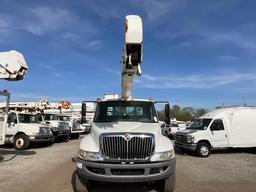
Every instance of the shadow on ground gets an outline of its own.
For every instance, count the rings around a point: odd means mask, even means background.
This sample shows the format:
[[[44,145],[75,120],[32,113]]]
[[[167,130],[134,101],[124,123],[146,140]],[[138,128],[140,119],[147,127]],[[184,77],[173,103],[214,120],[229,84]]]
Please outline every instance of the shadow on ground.
[[[129,191],[138,192],[160,192],[161,190],[161,186],[157,183],[115,183],[98,182],[94,181],[95,182],[90,181],[90,192],[121,192],[119,191],[126,192],[131,192]],[[74,192],[78,192],[76,186],[76,171],[74,171],[72,175],[71,182]]]
[[[5,162],[13,160],[14,158],[20,155],[23,156],[28,156],[36,154],[36,152],[34,151],[18,151],[14,149],[0,149],[0,162]],[[8,157],[5,157],[6,156]]]
[[[225,149],[212,150],[211,154],[213,155],[216,154],[232,154],[241,153],[256,154],[256,148],[223,148]],[[179,155],[187,155],[196,157],[196,153],[192,151],[182,149],[175,147],[175,153]]]

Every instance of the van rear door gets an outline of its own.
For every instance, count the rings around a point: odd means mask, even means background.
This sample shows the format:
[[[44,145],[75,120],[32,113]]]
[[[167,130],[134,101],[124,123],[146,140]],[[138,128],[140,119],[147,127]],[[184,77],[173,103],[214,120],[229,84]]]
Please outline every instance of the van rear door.
[[[224,123],[222,119],[215,119],[210,126],[210,130],[211,134],[210,135],[211,143],[214,148],[223,147],[228,147],[228,139],[227,130]]]

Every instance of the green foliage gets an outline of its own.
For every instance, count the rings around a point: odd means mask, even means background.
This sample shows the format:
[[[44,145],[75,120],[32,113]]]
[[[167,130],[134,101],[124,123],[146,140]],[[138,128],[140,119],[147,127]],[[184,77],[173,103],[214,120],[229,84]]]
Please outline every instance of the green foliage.
[[[173,107],[171,109],[171,114],[170,112],[171,118],[175,118],[180,121],[192,121],[198,118],[208,112],[208,110],[203,108],[200,108],[196,109],[192,107],[184,107],[182,108],[178,105],[173,105]],[[164,121],[164,110],[160,111],[158,111],[158,116],[160,121]]]

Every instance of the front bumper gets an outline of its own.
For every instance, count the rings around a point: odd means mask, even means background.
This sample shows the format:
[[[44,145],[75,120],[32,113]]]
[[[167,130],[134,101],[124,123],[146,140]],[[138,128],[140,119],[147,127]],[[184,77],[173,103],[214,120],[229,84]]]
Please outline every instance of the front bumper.
[[[162,180],[167,178],[171,175],[175,175],[175,170],[176,160],[175,158],[169,161],[153,163],[152,162],[140,164],[121,164],[111,163],[93,162],[85,161],[79,158],[78,157],[77,164],[77,172],[79,176],[88,180],[92,180],[109,182],[126,183],[145,182]]]
[[[175,140],[175,147],[188,150],[193,151],[197,150],[196,149],[197,145],[196,143],[184,143],[176,142]]]
[[[29,136],[29,141],[32,142],[47,142],[54,141],[54,139],[53,135],[37,135],[33,136]]]
[[[55,138],[60,137],[69,136],[70,134],[70,130],[55,130],[57,131],[53,130],[52,131],[52,132]]]

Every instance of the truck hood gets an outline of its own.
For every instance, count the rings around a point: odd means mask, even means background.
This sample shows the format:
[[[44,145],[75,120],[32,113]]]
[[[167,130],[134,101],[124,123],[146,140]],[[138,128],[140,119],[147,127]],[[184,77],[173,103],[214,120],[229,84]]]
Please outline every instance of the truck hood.
[[[45,127],[47,126],[37,123],[19,123],[19,126],[29,128],[35,128],[36,129],[40,127]]]
[[[95,151],[96,152],[100,150],[100,146],[99,139],[101,134],[111,134],[116,133],[121,135],[122,134],[123,135],[127,133],[133,134],[134,133],[149,134],[153,134],[155,137],[155,151],[167,151],[173,148],[172,144],[169,139],[161,134],[161,132],[160,123],[154,123],[132,122],[111,122],[109,123],[93,123],[92,126],[91,132],[82,139],[80,143],[80,149],[91,151]]]
[[[132,122],[111,122],[109,123],[94,123],[92,124],[91,135],[95,142],[97,143],[100,141],[98,141],[101,134],[108,134],[119,133],[123,134],[128,133],[135,133],[152,134],[155,136],[156,140],[158,140],[157,138],[161,135],[160,126],[160,124],[158,123],[152,123]]]
[[[160,124],[158,123],[152,123],[134,122],[111,122],[109,123],[94,123],[93,126],[94,130],[96,130],[99,134],[104,133],[118,133],[122,132],[129,133],[148,133],[155,134],[155,135],[159,134],[160,126]]]
[[[58,127],[58,125],[59,121],[55,120],[47,121],[48,120],[45,121],[44,124],[49,125],[53,127]],[[49,124],[46,124],[45,122],[49,122]]]
[[[185,130],[177,131],[176,134],[179,134],[186,135],[191,134],[195,134],[203,131],[205,130],[201,130],[187,129],[183,129]]]

